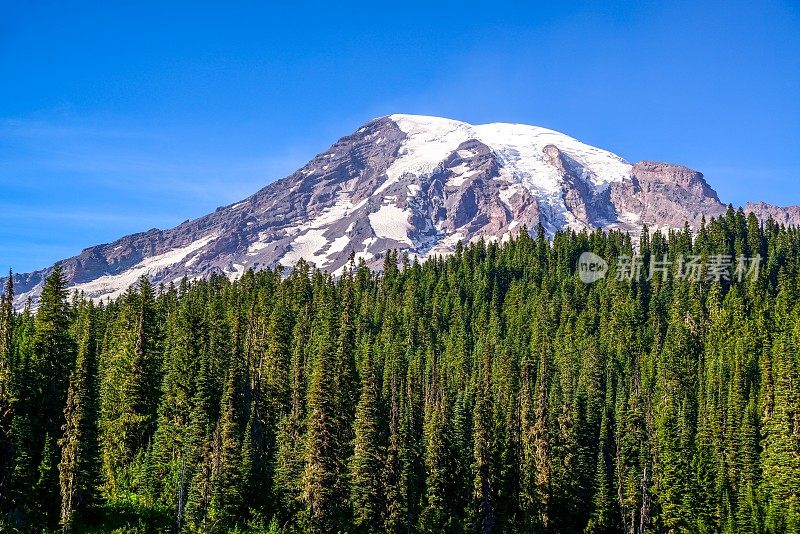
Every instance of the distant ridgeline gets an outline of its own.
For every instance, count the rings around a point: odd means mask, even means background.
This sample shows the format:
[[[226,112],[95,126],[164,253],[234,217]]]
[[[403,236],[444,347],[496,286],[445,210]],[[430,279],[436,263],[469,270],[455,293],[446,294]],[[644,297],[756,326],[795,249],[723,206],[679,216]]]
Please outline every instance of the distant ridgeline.
[[[14,314],[9,296],[3,299],[0,335],[0,516],[8,529],[31,532],[62,527],[77,532],[512,532],[800,532],[800,232],[731,210],[695,231],[642,233],[639,251],[622,232],[558,232],[552,240],[524,232],[506,243],[459,245],[453,255],[412,264],[389,251],[382,274],[354,264],[335,279],[300,262],[290,275],[277,271],[246,272],[238,281],[218,276],[157,290],[145,279],[105,307],[68,295],[63,273],[56,267],[44,286],[38,311]]]

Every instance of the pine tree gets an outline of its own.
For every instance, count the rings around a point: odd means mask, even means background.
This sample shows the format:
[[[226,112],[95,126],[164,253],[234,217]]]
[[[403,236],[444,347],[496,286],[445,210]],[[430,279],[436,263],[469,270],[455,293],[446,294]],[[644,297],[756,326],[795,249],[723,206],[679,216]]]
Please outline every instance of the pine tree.
[[[318,330],[316,351],[309,391],[308,428],[303,484],[304,488],[303,497],[306,504],[306,511],[311,532],[327,533],[336,531],[341,523],[344,514],[345,500],[341,490],[340,463],[343,459],[338,456],[342,449],[338,439],[342,417],[339,411],[341,406],[336,374],[337,364],[332,311],[332,304],[328,298],[321,304],[315,326]]]
[[[777,298],[775,319],[777,327],[770,357],[763,364],[768,367],[761,373],[768,376],[769,387],[764,400],[762,452],[763,482],[770,503],[768,522],[782,524],[790,519],[790,513],[797,513],[796,509],[790,508],[788,504],[797,502],[800,497],[800,396],[798,392],[799,375],[796,355],[797,333],[790,332],[782,325],[797,324],[799,306],[791,311],[789,302],[795,298],[791,289],[783,287]]]
[[[191,425],[197,380],[203,359],[200,342],[202,338],[199,318],[201,311],[190,293],[182,297],[177,307],[170,312],[165,330],[165,372],[159,409],[157,429],[153,438],[151,461],[150,499],[170,509],[177,524],[185,525],[186,500],[195,465]],[[113,482],[113,471],[106,470],[106,483]],[[113,451],[106,449],[104,455],[116,461]]]
[[[74,364],[75,344],[69,333],[72,312],[69,307],[66,277],[60,265],[56,265],[44,284],[36,317],[32,366],[35,376],[41,380],[38,395],[41,402],[42,431],[52,437],[59,435],[63,422],[63,407],[65,403],[70,370]]]
[[[521,367],[520,388],[519,394],[521,438],[519,461],[521,475],[519,497],[523,525],[526,530],[535,530],[539,524],[539,501],[536,467],[537,449],[535,437],[535,423],[536,419],[534,386],[530,361],[524,361]]]
[[[215,431],[219,410],[219,397],[216,392],[211,360],[209,353],[204,351],[201,357],[199,373],[197,377],[188,426],[187,443],[183,451],[192,470],[185,504],[187,523],[200,530],[207,529],[209,524],[209,512],[212,504],[214,468],[215,466],[214,449],[220,435]]]
[[[660,401],[655,423],[658,448],[658,477],[656,481],[658,485],[660,512],[657,518],[662,528],[670,530],[687,530],[694,522],[693,517],[694,511],[690,505],[692,496],[690,484],[691,480],[690,468],[692,461],[691,435],[695,414],[695,397],[691,383],[695,374],[692,370],[696,356],[694,337],[686,325],[686,303],[682,297],[676,297],[672,312],[673,318],[667,330],[663,352],[659,361],[658,375],[660,390],[657,394]]]
[[[290,410],[291,394],[291,379],[290,375],[291,357],[291,318],[283,303],[279,299],[272,310],[266,335],[266,349],[263,363],[264,369],[263,373],[264,379],[265,397],[271,405],[270,410],[276,422]]]
[[[138,282],[138,291],[134,288],[129,289],[118,304],[118,312],[110,324],[111,341],[103,348],[101,381],[102,443],[106,486],[111,495],[129,490],[136,484],[134,473],[141,465],[145,448],[150,442],[155,431],[156,415],[159,397],[159,365],[155,354],[158,348],[156,341],[156,317],[152,287],[147,278],[143,277]]]
[[[235,359],[231,363],[222,403],[218,432],[219,436],[215,459],[216,471],[213,482],[214,492],[210,516],[215,525],[224,528],[230,528],[235,525],[236,519],[242,516],[241,470],[241,438],[244,409],[243,381],[239,362]]]
[[[544,528],[548,528],[552,519],[551,504],[552,479],[551,475],[552,469],[550,426],[548,413],[549,409],[548,395],[549,369],[549,355],[545,348],[541,352],[536,380],[532,435],[532,441],[536,478],[535,482],[537,506],[540,515],[539,520]]]
[[[57,524],[60,506],[60,492],[58,476],[58,445],[50,433],[45,434],[40,461],[36,470],[36,480],[33,487],[33,504],[30,520],[32,525],[44,529],[52,525]]]
[[[476,529],[485,533],[490,533],[494,528],[496,521],[495,508],[494,467],[493,463],[495,455],[491,426],[494,416],[492,402],[492,391],[491,374],[492,368],[491,347],[487,342],[482,363],[482,376],[475,377],[477,382],[473,420],[473,463],[472,470],[474,474],[473,493],[476,522]]]
[[[424,504],[419,520],[419,527],[422,532],[449,532],[462,530],[463,510],[457,510],[458,498],[454,486],[453,451],[449,421],[451,412],[447,399],[438,386],[434,384],[431,398],[426,409],[430,411],[425,430],[425,466],[426,470]]]
[[[354,525],[358,531],[373,532],[380,530],[381,524],[383,504],[380,474],[385,462],[385,455],[380,426],[380,402],[376,377],[369,348],[367,350],[363,371],[363,379],[360,399],[356,409],[355,424],[355,445],[350,467],[350,498],[354,514]]]
[[[10,446],[8,453],[11,460],[9,470],[7,491],[3,491],[3,502],[9,526],[20,529],[25,526],[34,506],[34,497],[31,491],[35,482],[35,469],[40,447],[39,436],[36,423],[38,407],[35,403],[37,385],[34,379],[30,363],[33,358],[34,319],[28,306],[16,319],[13,344],[15,354],[15,363],[12,383],[13,391],[12,416],[8,439]]]
[[[598,452],[593,483],[593,499],[590,519],[584,532],[588,533],[605,533],[617,530],[614,517],[612,492],[611,487],[611,438],[612,432],[610,418],[610,409],[606,408],[603,413],[600,431]]]
[[[11,439],[11,428],[13,421],[13,399],[12,368],[14,329],[15,316],[13,306],[14,293],[13,276],[9,271],[4,293],[0,297],[0,510],[6,510],[9,505],[8,498],[11,481],[11,472],[13,465],[13,445]]]
[[[286,521],[291,521],[298,512],[302,494],[302,483],[305,453],[305,421],[306,417],[305,356],[306,337],[308,333],[307,311],[305,309],[293,329],[291,374],[292,378],[292,390],[291,411],[280,421],[277,434],[274,492],[280,503],[281,515]]]
[[[142,420],[141,429],[138,433],[139,443],[135,444],[136,449],[140,449],[148,443],[154,431],[156,414],[158,405],[158,389],[160,380],[159,371],[160,364],[156,356],[158,349],[158,345],[154,296],[152,285],[147,277],[142,276],[138,283],[138,304],[136,324],[136,335],[134,351],[133,374],[130,386],[131,403],[137,416]]]
[[[61,461],[59,465],[59,474],[61,489],[61,524],[64,531],[70,531],[76,519],[89,514],[98,503],[98,488],[100,483],[98,427],[98,399],[97,362],[93,305],[89,304],[81,306],[79,322],[79,347],[75,368],[72,373],[64,412],[66,421],[62,437],[59,443],[61,447]]]
[[[340,448],[337,453],[340,463],[338,468],[341,482],[345,477],[347,472],[347,458],[352,455],[353,429],[353,424],[355,416],[355,408],[359,400],[359,390],[358,379],[355,362],[356,342],[356,322],[352,271],[348,271],[341,283],[341,307],[337,332],[337,340],[334,366],[334,380],[337,424],[336,435],[336,442]],[[346,491],[347,487],[341,487],[340,491]]]
[[[33,426],[32,456],[36,464],[38,476],[33,488],[38,512],[37,522],[43,525],[54,525],[58,522],[60,497],[58,474],[59,451],[57,442],[64,424],[64,409],[70,372],[74,364],[75,345],[69,331],[72,315],[67,299],[67,279],[61,267],[57,264],[45,281],[36,315],[31,371],[35,386],[31,402],[38,407]]]
[[[401,502],[404,503],[405,521],[406,530],[412,529],[421,512],[420,512],[425,477],[423,452],[422,405],[418,395],[420,380],[414,373],[413,369],[409,369],[405,381],[405,393],[401,394],[400,411],[400,442],[399,459],[401,467]]]
[[[13,306],[14,292],[13,275],[9,272],[4,292],[0,297],[0,417],[0,421],[4,420],[10,416],[10,408],[12,393],[11,375],[12,369],[14,326],[14,310]]]
[[[382,487],[385,495],[384,528],[390,533],[399,533],[407,531],[408,514],[409,506],[405,499],[403,474],[400,425],[400,400],[398,390],[399,386],[395,377],[391,384],[389,392],[389,410],[388,435],[384,469],[382,473]]]

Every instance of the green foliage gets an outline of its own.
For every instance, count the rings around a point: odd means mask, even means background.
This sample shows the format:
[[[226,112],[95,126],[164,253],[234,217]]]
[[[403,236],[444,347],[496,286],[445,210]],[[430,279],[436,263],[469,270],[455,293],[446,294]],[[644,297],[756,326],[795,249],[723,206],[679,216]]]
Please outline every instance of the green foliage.
[[[37,311],[13,312],[9,295],[0,304],[0,530],[98,532],[631,532],[797,532],[800,518],[800,231],[731,211],[696,231],[643,232],[638,246],[646,259],[695,254],[762,254],[759,277],[714,281],[655,276],[633,282],[615,277],[616,257],[634,252],[631,237],[615,232],[559,232],[548,242],[542,228],[505,242],[459,245],[454,255],[420,263],[388,251],[381,274],[351,263],[338,280],[301,262],[288,274],[279,269],[245,273],[237,282],[220,276],[154,289],[145,279],[114,302],[95,306],[79,296],[68,300],[64,274],[57,266],[46,282]],[[607,278],[585,286],[575,273],[576,258],[587,249],[603,256],[613,268]]]
[[[353,521],[356,529],[365,532],[374,532],[381,529],[383,501],[380,475],[376,476],[381,472],[386,460],[382,434],[380,404],[377,382],[371,356],[368,352],[363,371],[362,389],[355,416],[355,444],[350,468],[351,472],[350,481],[351,486],[350,499],[353,510]]]
[[[98,503],[98,489],[101,482],[100,475],[100,462],[98,434],[98,374],[93,305],[87,304],[80,307],[77,327],[79,346],[77,359],[70,381],[66,405],[64,411],[66,419],[59,445],[61,449],[61,460],[58,467],[61,493],[61,524],[65,531],[71,530],[75,522],[83,517],[88,517]]]

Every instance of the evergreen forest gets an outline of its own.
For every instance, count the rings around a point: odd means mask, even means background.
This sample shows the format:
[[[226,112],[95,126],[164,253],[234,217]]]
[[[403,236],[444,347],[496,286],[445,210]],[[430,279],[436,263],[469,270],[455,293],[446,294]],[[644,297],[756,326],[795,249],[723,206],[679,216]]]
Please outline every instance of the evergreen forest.
[[[454,254],[421,262],[388,250],[378,272],[355,260],[338,278],[305,264],[248,272],[234,282],[222,275],[155,286],[145,277],[116,300],[97,303],[68,289],[67,275],[58,264],[46,280],[39,301],[15,311],[11,278],[4,289],[0,312],[0,531],[6,532],[503,533],[791,533],[800,532],[800,230],[732,210],[692,230],[652,231],[646,228],[635,238],[617,231],[559,232],[548,240],[542,228],[523,230],[509,241],[459,245]],[[653,259],[689,257],[761,257],[756,276],[690,277],[649,273]],[[581,281],[576,265],[585,250],[608,260],[609,276],[590,284]],[[618,257],[642,255],[642,276],[631,280],[616,275]]]

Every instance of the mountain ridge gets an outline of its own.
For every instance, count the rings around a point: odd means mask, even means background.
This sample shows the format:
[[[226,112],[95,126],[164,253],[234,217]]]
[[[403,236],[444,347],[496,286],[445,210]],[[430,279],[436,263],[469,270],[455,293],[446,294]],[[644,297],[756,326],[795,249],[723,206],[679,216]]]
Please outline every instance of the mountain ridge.
[[[554,130],[522,124],[496,123],[478,125],[437,117],[397,114],[373,119],[316,156],[295,172],[271,183],[245,199],[165,230],[151,229],[85,249],[79,254],[61,261],[71,286],[97,300],[117,297],[144,274],[157,283],[218,274],[236,278],[250,268],[259,269],[276,265],[293,266],[301,257],[320,268],[339,274],[351,255],[379,267],[386,249],[398,249],[420,258],[452,252],[457,242],[478,239],[506,239],[521,227],[535,228],[540,222],[550,236],[559,229],[601,228],[637,232],[642,225],[664,229],[698,225],[701,218],[721,215],[727,209],[701,173],[677,164],[648,161],[630,163],[613,153],[586,144]],[[800,208],[748,202],[745,211],[789,225],[800,223]],[[49,268],[33,272],[14,275],[18,308],[30,298],[35,302]]]

